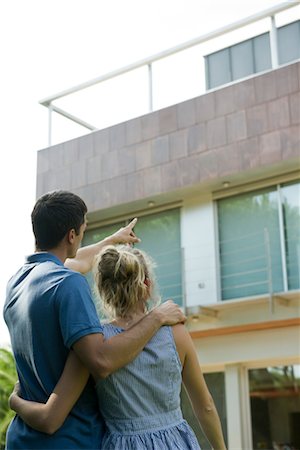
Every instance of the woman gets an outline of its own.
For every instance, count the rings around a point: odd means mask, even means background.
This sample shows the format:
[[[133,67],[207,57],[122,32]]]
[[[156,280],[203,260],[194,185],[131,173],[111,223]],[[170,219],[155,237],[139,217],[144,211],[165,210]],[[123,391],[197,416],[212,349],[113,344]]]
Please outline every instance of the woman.
[[[146,346],[140,355],[131,363],[104,379],[96,380],[96,388],[99,401],[99,407],[107,426],[107,430],[103,440],[102,449],[128,450],[169,449],[200,449],[192,429],[182,417],[180,406],[180,391],[182,380],[192,402],[194,411],[213,449],[224,450],[225,446],[218,414],[203,377],[194,346],[189,334],[182,323],[173,327],[163,326]],[[104,324],[104,335],[107,339],[128,329],[142,318],[147,312],[154,297],[155,287],[151,261],[145,253],[127,246],[114,247],[108,246],[102,250],[98,257],[95,272],[96,285],[104,308],[110,315],[111,322]],[[10,405],[28,425],[43,432],[52,433],[61,426],[84,386],[89,375],[75,355],[71,352],[62,376],[54,391],[46,404],[25,401],[17,395],[17,388],[11,397]]]

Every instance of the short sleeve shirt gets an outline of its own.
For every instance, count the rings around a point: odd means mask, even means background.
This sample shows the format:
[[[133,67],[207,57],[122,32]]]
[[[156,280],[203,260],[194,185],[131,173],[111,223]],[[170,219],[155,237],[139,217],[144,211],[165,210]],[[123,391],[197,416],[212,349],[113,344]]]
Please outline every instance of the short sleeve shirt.
[[[62,372],[70,349],[77,340],[89,334],[102,333],[102,329],[87,281],[84,276],[66,268],[54,254],[42,252],[31,255],[27,258],[23,267],[12,277],[7,286],[7,295],[4,307],[4,317],[8,327],[23,395],[26,399],[45,402],[56,384]],[[7,449],[99,449],[103,431],[103,423],[98,409],[93,382],[90,380],[62,427],[52,436],[32,430],[18,416],[12,421],[7,435]]]

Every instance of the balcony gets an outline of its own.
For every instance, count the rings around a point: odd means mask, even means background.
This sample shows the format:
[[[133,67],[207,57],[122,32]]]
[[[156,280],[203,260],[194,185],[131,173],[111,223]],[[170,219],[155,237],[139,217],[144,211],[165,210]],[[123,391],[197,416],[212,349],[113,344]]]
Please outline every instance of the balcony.
[[[93,79],[41,100],[41,104],[49,108],[49,146],[52,145],[55,128],[55,113],[78,124],[79,137],[84,129],[94,131],[116,124],[200,95],[220,85],[224,86],[256,74],[276,69],[280,65],[297,60],[300,56],[299,40],[300,34],[300,8],[296,3],[285,2],[255,14],[167,50]],[[113,116],[109,117],[109,108],[105,106],[105,111],[97,110],[97,105],[109,105],[109,99],[115,97],[117,91],[120,102],[117,108],[113,108]],[[253,54],[254,66],[246,68],[244,61],[250,63],[249,52],[252,48],[257,49]],[[286,32],[286,26],[292,26],[293,30]],[[168,61],[173,71],[168,73]],[[170,79],[177,80],[176,84],[170,83]],[[164,78],[167,82],[162,85]],[[224,50],[224,43],[228,45]]]

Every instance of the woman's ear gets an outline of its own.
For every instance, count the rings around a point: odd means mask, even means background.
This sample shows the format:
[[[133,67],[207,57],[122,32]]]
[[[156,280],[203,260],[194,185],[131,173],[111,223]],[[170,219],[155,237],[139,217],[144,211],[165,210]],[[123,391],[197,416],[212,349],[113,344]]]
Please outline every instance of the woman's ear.
[[[149,288],[151,285],[151,280],[147,277],[145,277],[144,284]]]

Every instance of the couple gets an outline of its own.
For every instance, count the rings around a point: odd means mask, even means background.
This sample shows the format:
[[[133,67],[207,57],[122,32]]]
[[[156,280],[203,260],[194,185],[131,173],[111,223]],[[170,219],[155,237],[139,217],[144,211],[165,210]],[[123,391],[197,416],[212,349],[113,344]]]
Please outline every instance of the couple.
[[[171,300],[148,311],[147,306],[154,290],[154,280],[149,259],[143,252],[121,244],[131,244],[139,241],[133,231],[136,220],[101,242],[79,249],[86,226],[86,205],[78,196],[66,191],[54,191],[43,196],[37,201],[32,213],[32,222],[37,251],[28,257],[24,265],[8,282],[4,316],[9,330],[19,378],[19,385],[11,396],[10,405],[18,413],[8,428],[6,450],[29,449],[131,449],[200,449],[195,436],[181,415],[179,395],[182,378],[191,399],[194,410],[213,448],[225,450],[219,418],[203,377],[191,339],[183,324],[185,317],[177,306]],[[96,255],[95,273],[96,285],[104,305],[111,315],[111,322],[101,326],[86,279],[78,272],[85,273],[92,269]]]

